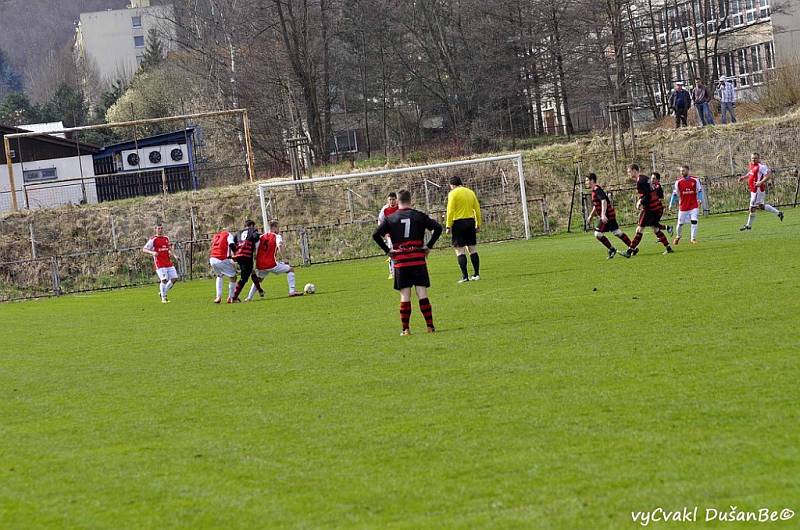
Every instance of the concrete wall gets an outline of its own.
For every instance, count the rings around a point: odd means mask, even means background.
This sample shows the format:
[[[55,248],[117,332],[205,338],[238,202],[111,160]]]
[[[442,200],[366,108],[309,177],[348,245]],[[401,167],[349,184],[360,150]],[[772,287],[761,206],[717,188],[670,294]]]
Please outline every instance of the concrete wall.
[[[112,82],[117,79],[129,80],[138,69],[139,59],[144,53],[145,47],[136,47],[134,37],[143,37],[146,45],[148,34],[151,28],[155,28],[159,31],[165,51],[171,50],[175,32],[174,24],[169,21],[174,19],[174,11],[171,5],[161,6],[143,7],[87,13],[80,14],[80,24],[76,36],[76,44],[79,53],[83,54],[87,62],[97,68],[101,81]],[[141,17],[141,27],[133,27],[133,17]]]
[[[75,157],[27,162],[23,164],[15,163],[13,167],[18,204],[19,208],[25,208],[26,201],[24,190],[23,170],[56,168],[57,180],[44,181],[28,192],[29,205],[31,209],[57,206],[67,204],[79,204],[83,199],[85,190],[87,203],[97,203],[97,197],[94,179],[93,159],[91,155],[85,155],[79,158]],[[12,204],[7,169],[7,165],[1,165],[0,170],[0,211],[10,211]],[[82,187],[81,182],[74,182],[64,183],[65,180],[80,178],[82,174],[85,179]]]
[[[774,38],[775,52],[778,66],[786,66],[796,64],[800,64],[800,0],[783,0],[781,3],[777,4],[784,13],[773,13],[772,18],[774,26]]]

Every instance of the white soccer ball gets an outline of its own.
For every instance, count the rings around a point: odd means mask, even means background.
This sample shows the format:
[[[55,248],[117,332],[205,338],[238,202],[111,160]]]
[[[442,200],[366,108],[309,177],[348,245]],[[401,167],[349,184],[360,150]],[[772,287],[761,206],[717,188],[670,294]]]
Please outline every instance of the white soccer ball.
[[[307,283],[304,287],[303,291],[305,292],[303,293],[310,295],[310,294],[314,294],[316,292],[316,288],[314,284],[312,283]]]

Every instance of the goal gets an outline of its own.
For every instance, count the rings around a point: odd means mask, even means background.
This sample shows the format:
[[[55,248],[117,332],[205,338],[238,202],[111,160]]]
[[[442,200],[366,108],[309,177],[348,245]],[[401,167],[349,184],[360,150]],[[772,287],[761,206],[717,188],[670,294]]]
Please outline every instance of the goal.
[[[413,206],[444,224],[450,176],[460,176],[465,185],[475,191],[481,204],[483,222],[479,239],[482,243],[531,237],[522,154],[505,155],[432,164],[319,177],[300,180],[279,180],[259,184],[258,190],[264,227],[268,230],[269,220],[278,219],[284,228],[283,232],[290,260],[309,264],[372,257],[381,253],[370,237],[377,224],[377,218],[389,192],[404,189],[411,191]]]

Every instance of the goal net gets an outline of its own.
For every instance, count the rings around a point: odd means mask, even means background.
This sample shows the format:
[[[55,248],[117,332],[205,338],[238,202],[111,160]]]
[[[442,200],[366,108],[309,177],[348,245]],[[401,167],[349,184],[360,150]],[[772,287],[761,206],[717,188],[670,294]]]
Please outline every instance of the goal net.
[[[460,176],[465,186],[475,191],[480,201],[483,221],[479,238],[481,243],[530,237],[528,206],[521,154],[507,155],[409,167],[329,176],[300,180],[285,180],[262,183],[258,188],[264,227],[268,226],[269,220],[278,219],[282,226],[289,259],[297,263],[309,264],[371,257],[381,254],[371,236],[377,225],[377,218],[389,192],[405,189],[411,191],[414,208],[425,212],[444,225],[449,181],[452,176]]]

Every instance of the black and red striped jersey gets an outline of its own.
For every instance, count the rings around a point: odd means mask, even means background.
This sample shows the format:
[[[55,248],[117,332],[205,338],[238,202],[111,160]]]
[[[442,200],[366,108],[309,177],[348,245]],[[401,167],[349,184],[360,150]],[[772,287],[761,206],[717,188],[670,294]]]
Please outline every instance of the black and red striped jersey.
[[[609,219],[616,219],[616,214],[611,200],[605,192],[598,184],[592,187],[591,198],[595,214],[599,216],[602,214],[602,201],[607,201],[606,210],[606,217]]]
[[[406,267],[420,265],[425,265],[425,252],[420,249],[425,246],[431,249],[442,233],[442,226],[423,212],[409,208],[401,208],[383,221],[372,235],[376,243],[387,253],[391,251],[384,241],[385,236],[390,236],[393,248],[393,257],[396,267]],[[433,232],[426,246],[425,239],[426,230]]]
[[[637,180],[636,186],[643,209],[649,211],[663,211],[664,207],[661,201],[661,197],[663,197],[663,190],[660,198],[659,195],[660,184],[657,189],[651,186],[648,176],[640,175]]]

